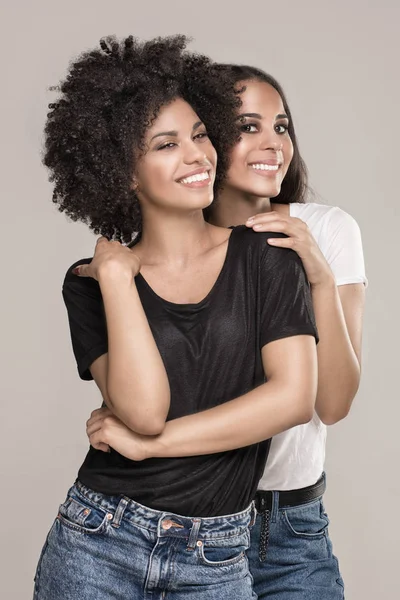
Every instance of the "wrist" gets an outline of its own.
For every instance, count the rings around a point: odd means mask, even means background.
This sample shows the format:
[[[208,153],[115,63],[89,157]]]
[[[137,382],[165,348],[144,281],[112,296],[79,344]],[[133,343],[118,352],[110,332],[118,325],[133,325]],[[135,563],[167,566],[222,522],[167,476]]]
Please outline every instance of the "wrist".
[[[106,285],[109,283],[115,284],[118,283],[124,283],[130,284],[132,281],[134,276],[131,270],[126,268],[126,266],[122,264],[117,261],[108,261],[101,265],[98,269],[98,280],[100,285]]]
[[[156,436],[148,437],[145,442],[145,447],[144,451],[146,455],[146,458],[163,458],[168,456],[165,440],[163,433]]]

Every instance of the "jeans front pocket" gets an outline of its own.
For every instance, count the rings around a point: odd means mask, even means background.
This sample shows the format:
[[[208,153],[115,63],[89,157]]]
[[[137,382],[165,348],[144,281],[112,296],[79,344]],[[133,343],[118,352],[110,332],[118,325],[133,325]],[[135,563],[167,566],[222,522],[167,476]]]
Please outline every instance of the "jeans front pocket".
[[[284,509],[282,513],[284,521],[287,527],[292,534],[297,537],[310,538],[318,538],[325,537],[328,529],[329,521],[328,517],[324,511],[322,502],[319,498],[318,500],[305,505]]]
[[[60,506],[57,518],[63,525],[70,529],[79,533],[92,535],[104,533],[107,529],[113,517],[112,514],[92,503],[85,498],[77,497],[73,495],[69,495],[64,503]]]
[[[229,538],[205,539],[196,543],[200,562],[204,565],[219,567],[234,565],[246,559],[246,551],[249,547],[250,541],[250,533],[247,531],[242,534]]]

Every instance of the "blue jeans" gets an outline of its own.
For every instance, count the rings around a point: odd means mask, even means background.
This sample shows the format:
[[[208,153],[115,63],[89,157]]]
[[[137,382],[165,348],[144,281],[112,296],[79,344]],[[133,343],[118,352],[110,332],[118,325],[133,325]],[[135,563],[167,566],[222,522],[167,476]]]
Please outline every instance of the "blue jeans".
[[[261,527],[261,515],[257,516],[256,522],[251,532],[251,546],[248,552],[250,570],[254,579],[254,588],[259,600],[344,600],[344,586],[340,574],[337,560],[332,551],[332,545],[328,533],[329,520],[322,503],[321,497],[305,505],[281,509],[278,508],[279,492],[273,492],[273,503],[269,523],[269,540],[266,553],[266,561],[260,562],[259,551]]]
[[[48,535],[39,560],[35,577],[34,600],[162,600],[210,600],[226,598],[233,600],[254,600],[256,596],[252,590],[252,578],[249,572],[246,554],[250,540],[249,526],[255,521],[255,510],[252,506],[240,513],[228,516],[208,518],[191,518],[150,509],[124,497],[113,497],[94,492],[77,482],[70,490]]]

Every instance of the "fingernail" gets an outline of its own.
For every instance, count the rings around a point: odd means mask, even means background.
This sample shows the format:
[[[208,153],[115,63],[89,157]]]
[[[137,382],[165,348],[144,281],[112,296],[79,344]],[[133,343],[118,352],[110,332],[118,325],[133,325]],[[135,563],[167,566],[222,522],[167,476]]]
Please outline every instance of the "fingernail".
[[[258,230],[262,228],[262,225],[261,224],[257,224],[255,225],[254,225],[253,229]]]
[[[78,275],[79,275],[79,271],[80,271],[79,267],[77,267],[73,269],[72,272],[73,274]]]
[[[254,222],[254,217],[251,217],[247,219],[247,223],[251,223]]]

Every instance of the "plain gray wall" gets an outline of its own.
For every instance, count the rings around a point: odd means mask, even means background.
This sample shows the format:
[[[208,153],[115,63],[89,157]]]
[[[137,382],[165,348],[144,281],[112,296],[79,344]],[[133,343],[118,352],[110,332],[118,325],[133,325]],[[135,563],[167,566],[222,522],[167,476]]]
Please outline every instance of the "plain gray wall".
[[[251,3],[209,1],[194,3],[183,1],[149,2],[89,0],[1,2],[1,139],[2,143],[1,214],[1,400],[1,596],[10,600],[30,599],[33,574],[44,537],[86,452],[85,421],[100,399],[94,385],[77,379],[60,287],[66,269],[75,259],[92,254],[95,239],[83,225],[72,224],[51,205],[51,186],[40,160],[43,124],[52,94],[46,89],[64,76],[69,59],[84,49],[96,45],[101,36],[114,33],[121,37],[131,33],[142,38],[183,32],[195,38],[192,48],[209,54],[217,60],[249,63],[266,69],[283,82],[296,123],[301,149],[309,168],[314,189],[323,203],[341,206],[358,220],[363,234],[369,286],[367,297],[362,385],[349,418],[329,430],[326,504],[332,521],[330,529],[347,588],[347,600],[391,599],[398,596],[399,526],[394,511],[400,499],[398,462],[399,378],[398,260],[399,86],[399,32],[400,12],[395,1],[350,1],[301,0],[283,3],[255,0]]]

